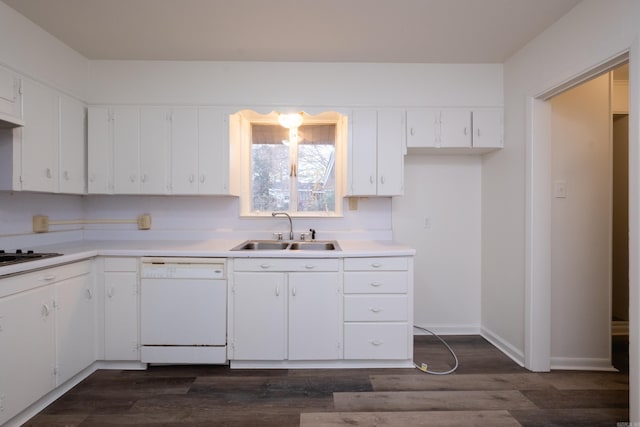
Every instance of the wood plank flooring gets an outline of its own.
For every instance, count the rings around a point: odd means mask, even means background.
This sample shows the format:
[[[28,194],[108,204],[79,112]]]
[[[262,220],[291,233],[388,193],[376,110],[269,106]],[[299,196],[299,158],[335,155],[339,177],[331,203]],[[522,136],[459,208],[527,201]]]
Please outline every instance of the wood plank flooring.
[[[439,376],[425,374],[415,369],[283,370],[232,370],[223,366],[154,366],[145,371],[97,371],[25,424],[31,426],[119,426],[123,425],[210,426],[302,426],[306,427],[371,426],[613,426],[628,419],[628,356],[619,356],[621,372],[582,372],[556,371],[549,373],[532,373],[520,367],[479,336],[445,336],[461,362],[455,374]],[[448,351],[433,337],[419,336],[415,338],[415,362],[428,362],[430,371],[450,369],[452,361]]]

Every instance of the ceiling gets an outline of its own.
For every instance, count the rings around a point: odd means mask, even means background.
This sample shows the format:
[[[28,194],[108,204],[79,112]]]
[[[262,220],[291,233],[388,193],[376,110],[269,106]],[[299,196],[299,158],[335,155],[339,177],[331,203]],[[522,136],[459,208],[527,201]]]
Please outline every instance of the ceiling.
[[[1,0],[89,59],[138,60],[275,61],[438,63],[502,63],[517,50],[575,6],[581,0]]]

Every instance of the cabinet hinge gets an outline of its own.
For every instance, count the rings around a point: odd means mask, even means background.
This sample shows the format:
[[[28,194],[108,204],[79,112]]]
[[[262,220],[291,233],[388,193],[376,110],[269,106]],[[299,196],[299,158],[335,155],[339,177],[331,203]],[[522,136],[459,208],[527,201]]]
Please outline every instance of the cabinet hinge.
[[[52,372],[53,372],[53,376],[57,376],[59,371],[59,368],[56,366],[54,366]]]
[[[16,83],[17,89],[17,93],[21,95],[23,94],[22,80],[20,79],[18,79]]]

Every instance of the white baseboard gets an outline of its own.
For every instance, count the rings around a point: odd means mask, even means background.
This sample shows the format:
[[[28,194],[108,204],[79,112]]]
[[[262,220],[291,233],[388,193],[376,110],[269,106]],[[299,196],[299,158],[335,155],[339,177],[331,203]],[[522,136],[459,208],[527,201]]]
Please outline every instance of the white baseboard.
[[[524,367],[524,360],[525,360],[523,352],[504,340],[496,334],[486,328],[482,328],[481,332],[481,336],[484,338],[501,351],[519,365]]]
[[[551,370],[578,370],[601,371],[617,372],[618,370],[611,365],[611,360],[602,358],[581,358],[559,357],[551,357]]]
[[[416,326],[429,330],[438,335],[480,335],[480,326],[474,324],[470,325],[448,324],[432,324],[428,325],[422,324],[416,324]],[[430,335],[429,333],[421,330],[415,327],[413,330],[414,335]]]

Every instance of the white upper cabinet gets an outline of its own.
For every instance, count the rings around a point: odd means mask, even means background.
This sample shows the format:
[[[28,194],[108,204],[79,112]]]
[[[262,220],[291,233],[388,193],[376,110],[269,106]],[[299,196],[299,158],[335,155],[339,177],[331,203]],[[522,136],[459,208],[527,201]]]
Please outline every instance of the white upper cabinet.
[[[198,112],[197,108],[182,108],[180,109],[174,109],[171,113],[171,192],[177,194],[198,194],[199,180],[200,180],[198,166],[199,149],[198,128]]]
[[[109,108],[103,107],[89,107],[88,114],[88,193],[93,194],[109,194],[113,192],[113,141],[111,115]]]
[[[407,130],[407,148],[418,147],[437,147],[439,143],[438,139],[440,127],[440,110],[434,109],[429,109],[425,110],[409,110],[406,112]]]
[[[404,153],[403,144],[403,113],[398,110],[354,110],[351,119],[351,143],[349,147],[348,176],[349,182],[347,189],[349,196],[386,196],[401,195],[403,191],[403,157]]]
[[[471,147],[471,111],[463,109],[447,109],[440,112],[440,147],[461,148],[467,148]]]
[[[23,125],[22,116],[22,95],[20,89],[20,79],[10,71],[0,67],[0,128],[11,128]]]
[[[140,164],[139,168],[140,178],[140,183],[139,192],[142,194],[164,194],[168,193],[169,161],[169,110],[162,108],[144,108],[140,110],[140,134],[139,157]]]
[[[408,110],[406,114],[407,122],[407,149],[434,149],[427,152],[458,153],[466,154],[473,153],[484,153],[488,151],[503,148],[503,109],[499,108],[476,109],[454,108],[441,109]]]
[[[89,107],[88,149],[88,159],[89,194],[217,194],[226,195],[231,194],[229,133],[228,116],[222,109],[186,107],[167,108],[153,107]]]
[[[139,167],[140,161],[139,140],[140,142],[140,111],[136,108],[114,108],[112,112],[113,140],[113,171],[114,193],[119,194],[134,194],[139,193],[140,171]]]
[[[209,108],[200,108],[198,114],[198,194],[218,194],[227,195],[235,193],[230,173],[230,164],[232,154],[229,135],[229,115],[223,109]]]
[[[473,110],[472,114],[473,122],[473,148],[504,148],[503,130],[504,126],[503,121],[503,109],[484,109],[482,110]]]
[[[88,149],[89,194],[168,194],[169,148],[169,110],[160,108],[109,107],[89,107]]]
[[[381,196],[403,195],[404,162],[403,131],[404,124],[403,115],[400,110],[382,110],[378,112],[377,135],[377,169],[378,173],[377,194]]]
[[[23,83],[24,105],[24,114],[25,126],[19,130],[22,134],[21,143],[21,189],[31,191],[58,192],[58,148],[59,126],[58,118],[59,102],[57,93],[52,89],[40,84],[25,79]]]
[[[230,149],[228,116],[223,109],[215,108],[185,108],[183,109],[174,109],[172,113],[171,154],[172,169],[171,178],[172,194],[194,194],[225,195],[230,194]]]
[[[60,166],[59,185],[61,193],[80,194],[86,193],[86,112],[84,104],[72,98],[65,96],[60,96],[60,138],[59,142],[60,162]]]

